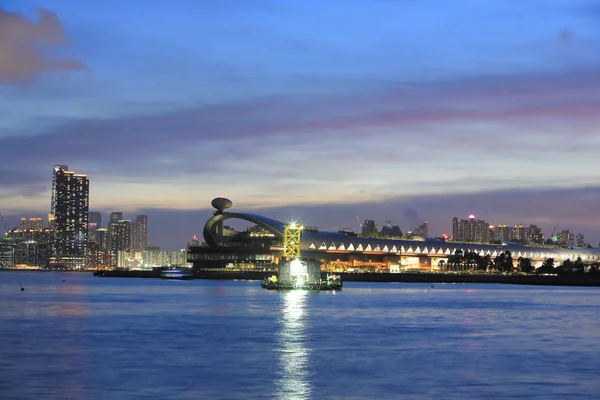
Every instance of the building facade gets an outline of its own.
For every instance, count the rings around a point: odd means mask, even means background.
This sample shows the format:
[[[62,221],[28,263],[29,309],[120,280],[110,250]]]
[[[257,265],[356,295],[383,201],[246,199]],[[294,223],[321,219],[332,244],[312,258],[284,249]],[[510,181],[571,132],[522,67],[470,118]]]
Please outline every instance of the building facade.
[[[395,239],[371,237],[360,237],[339,232],[332,232],[313,230],[302,231],[301,242],[302,256],[319,260],[324,270],[349,271],[353,270],[387,272],[394,268],[436,271],[457,258],[462,258],[470,254],[493,261],[498,257],[511,257],[514,267],[519,258],[528,258],[535,267],[541,266],[544,261],[551,258],[557,266],[568,260],[576,260],[580,258],[586,264],[600,262],[600,248],[587,248],[544,246],[532,246],[511,242],[505,242],[496,244],[475,242],[453,241],[436,238]],[[218,209],[205,224],[203,232],[206,245],[189,248],[188,260],[196,268],[225,268],[230,265],[237,267],[243,264],[253,264],[255,268],[268,268],[277,265],[283,254],[283,237],[286,225],[282,222],[256,214],[229,212]],[[258,225],[268,234],[258,243],[252,235],[229,229],[221,233],[220,228],[227,219],[239,219]],[[471,218],[470,224],[477,226],[477,219]],[[465,230],[471,229],[467,224],[461,224]],[[460,222],[457,228],[461,229]]]
[[[58,175],[63,173],[60,171],[68,171],[68,165],[53,165],[53,173],[51,195],[51,208],[50,213],[48,216],[48,225],[50,228],[54,228],[54,222],[56,211],[58,199],[57,190],[57,183]]]
[[[146,215],[138,215],[134,221],[132,221],[132,230],[131,248],[138,250],[144,250],[147,246],[147,240],[148,218]]]
[[[111,212],[109,217],[108,226],[108,245],[109,249],[112,248],[112,241],[114,233],[113,232],[113,226],[123,219],[123,212]]]
[[[471,214],[467,219],[458,219],[458,217],[454,217],[452,222],[453,230],[453,240],[456,241],[473,242],[486,243],[490,241],[490,224],[483,220],[476,219],[475,215]]]
[[[161,251],[157,248],[149,248],[145,250],[119,251],[117,256],[119,268],[132,269],[148,269],[157,267],[172,266],[187,266],[187,250],[173,251]]]
[[[115,223],[113,222],[111,223],[112,229],[111,250],[115,255],[120,251],[129,251],[131,248],[131,220],[121,220]]]
[[[85,268],[87,253],[89,198],[89,181],[86,175],[77,173],[55,166],[53,178],[53,196],[52,203],[53,207],[54,243],[53,254],[50,261],[51,265],[73,269],[81,269]]]
[[[429,235],[427,222],[424,222],[418,226],[411,232],[411,236],[424,237],[428,237]]]

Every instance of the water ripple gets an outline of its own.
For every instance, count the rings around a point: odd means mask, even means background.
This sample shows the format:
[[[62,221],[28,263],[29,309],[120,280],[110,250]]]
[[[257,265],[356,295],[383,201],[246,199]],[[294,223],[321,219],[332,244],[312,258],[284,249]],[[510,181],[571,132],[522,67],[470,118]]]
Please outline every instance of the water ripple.
[[[600,389],[596,379],[600,349],[600,290],[593,288],[565,288],[467,284],[453,285],[403,284],[348,283],[341,293],[275,292],[261,290],[257,282],[218,282],[206,281],[172,282],[159,280],[95,278],[87,274],[34,273],[0,272],[0,399],[259,399],[270,398],[293,399],[417,399],[428,398],[461,399],[516,398],[529,399],[595,399]]]

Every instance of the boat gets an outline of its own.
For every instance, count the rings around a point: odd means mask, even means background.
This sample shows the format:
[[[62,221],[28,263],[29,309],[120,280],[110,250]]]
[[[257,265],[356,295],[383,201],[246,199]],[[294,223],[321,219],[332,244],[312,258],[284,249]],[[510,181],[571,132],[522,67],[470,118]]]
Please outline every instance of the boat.
[[[289,281],[279,281],[275,275],[266,278],[262,281],[261,286],[262,288],[270,290],[303,290],[326,291],[331,291],[342,290],[343,284],[339,275],[330,274],[326,279],[311,283],[305,280],[297,279]]]
[[[179,280],[187,280],[194,279],[194,274],[191,270],[187,269],[166,269],[161,272],[160,278],[164,279]]]

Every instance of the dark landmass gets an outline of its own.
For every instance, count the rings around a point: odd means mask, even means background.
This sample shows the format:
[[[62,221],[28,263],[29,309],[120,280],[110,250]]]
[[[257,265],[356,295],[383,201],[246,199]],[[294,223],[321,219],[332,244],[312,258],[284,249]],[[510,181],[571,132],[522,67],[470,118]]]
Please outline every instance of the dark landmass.
[[[429,283],[486,283],[555,286],[600,286],[600,276],[578,275],[550,276],[546,275],[488,274],[426,273],[339,273],[343,282],[384,282]],[[195,272],[195,279],[232,280],[261,280],[277,273],[273,271],[216,271],[204,270]],[[160,278],[160,270],[152,271],[135,271],[116,270],[112,271],[100,271],[94,275],[112,277],[153,278]]]

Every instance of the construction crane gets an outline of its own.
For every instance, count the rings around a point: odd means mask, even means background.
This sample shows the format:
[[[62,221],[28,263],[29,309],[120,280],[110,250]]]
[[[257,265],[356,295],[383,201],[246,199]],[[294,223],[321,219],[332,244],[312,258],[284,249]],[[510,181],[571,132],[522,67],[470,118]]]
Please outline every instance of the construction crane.
[[[361,221],[358,215],[357,217],[356,217],[360,228],[362,228],[362,226],[363,226]]]

